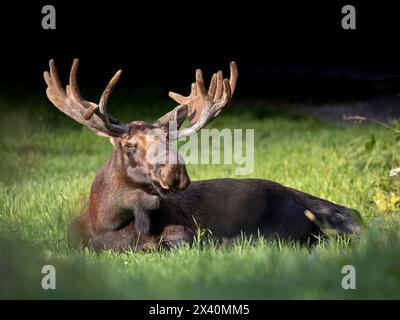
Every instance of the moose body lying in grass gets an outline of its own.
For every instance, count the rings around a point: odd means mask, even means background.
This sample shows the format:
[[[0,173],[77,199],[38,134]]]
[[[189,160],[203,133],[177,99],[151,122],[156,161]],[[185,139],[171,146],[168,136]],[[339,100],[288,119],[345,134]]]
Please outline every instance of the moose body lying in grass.
[[[360,233],[360,228],[355,218],[358,212],[267,180],[253,179],[220,179],[190,182],[185,166],[179,155],[170,145],[169,141],[194,134],[200,130],[217,117],[230,100],[235,89],[238,73],[236,65],[233,61],[230,66],[230,79],[223,79],[221,70],[213,76],[209,87],[206,91],[201,71],[196,70],[196,79],[188,98],[172,92],[168,94],[180,104],[152,124],[136,121],[125,124],[108,115],[106,108],[109,96],[122,71],[117,72],[104,91],[98,104],[83,100],[79,92],[76,79],[78,60],[74,60],[70,74],[69,85],[64,89],[59,79],[55,65],[51,59],[50,71],[43,74],[48,87],[46,93],[51,102],[61,111],[78,122],[86,126],[97,135],[109,138],[114,147],[113,153],[97,174],[92,186],[87,210],[73,220],[70,230],[70,238],[73,245],[83,244],[96,250],[109,249],[117,250],[153,248],[162,245],[169,247],[184,242],[192,242],[197,227],[208,229],[215,238],[233,238],[242,233],[249,235],[262,235],[266,237],[298,241],[307,243],[317,235],[324,232],[324,225],[339,234]],[[149,160],[148,154],[150,150],[165,150],[156,154],[156,159]],[[191,125],[183,129],[179,129],[187,117]],[[169,130],[170,121],[175,121],[176,131]]]

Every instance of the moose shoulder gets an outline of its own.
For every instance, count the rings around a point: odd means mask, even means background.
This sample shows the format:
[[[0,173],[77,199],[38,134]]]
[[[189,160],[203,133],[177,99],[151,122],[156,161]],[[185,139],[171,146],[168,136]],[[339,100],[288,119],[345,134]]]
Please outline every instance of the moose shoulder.
[[[235,237],[242,232],[305,242],[317,234],[329,231],[339,234],[359,233],[360,229],[356,221],[359,214],[355,211],[266,180],[248,179],[221,179],[190,182],[184,163],[175,149],[170,145],[169,141],[195,134],[218,116],[231,99],[236,86],[238,71],[235,62],[230,63],[230,79],[224,79],[221,71],[214,74],[207,90],[205,86],[201,70],[196,70],[196,78],[191,87],[191,94],[186,97],[172,92],[168,95],[180,104],[151,124],[140,121],[122,123],[107,113],[109,96],[120,77],[121,71],[117,72],[105,89],[98,104],[84,100],[80,95],[77,84],[78,59],[74,59],[66,89],[61,84],[54,61],[50,61],[50,70],[44,73],[47,88],[46,92],[49,99],[60,111],[88,128],[99,136],[108,138],[115,149],[109,159],[98,172],[92,185],[87,209],[72,222],[70,236],[73,246],[82,243],[97,250],[108,249],[118,250],[155,248],[161,244],[172,246],[183,241],[191,242],[197,227],[208,228],[216,238]],[[186,118],[190,121],[188,127],[179,129]],[[176,130],[168,130],[171,122],[175,122]]]

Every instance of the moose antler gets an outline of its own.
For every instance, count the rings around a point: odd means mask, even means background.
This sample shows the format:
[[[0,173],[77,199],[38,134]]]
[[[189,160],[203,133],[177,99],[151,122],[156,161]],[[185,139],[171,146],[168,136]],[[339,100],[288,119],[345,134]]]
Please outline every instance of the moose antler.
[[[44,77],[48,87],[46,91],[49,100],[61,111],[76,121],[86,126],[97,135],[109,137],[116,137],[128,132],[129,128],[129,124],[125,124],[120,122],[108,114],[107,109],[107,102],[112,91],[119,79],[122,71],[120,69],[113,77],[103,92],[98,104],[83,99],[80,94],[77,84],[77,74],[79,59],[74,59],[71,69],[69,79],[69,84],[64,88],[60,80],[53,60],[49,61],[50,71],[44,71]],[[169,96],[179,103],[177,107],[156,121],[155,125],[161,125],[173,120],[177,121],[179,127],[187,116],[190,122],[190,127],[170,133],[170,139],[175,139],[192,135],[200,130],[220,114],[230,100],[235,89],[238,75],[237,67],[235,62],[231,62],[230,67],[230,79],[223,79],[222,71],[219,71],[213,75],[207,92],[205,86],[201,69],[196,70],[196,80],[191,87],[191,94],[186,97],[173,92],[169,92]]]
[[[69,85],[64,88],[59,78],[57,70],[53,59],[49,61],[49,65],[50,71],[44,71],[44,78],[47,85],[46,94],[50,101],[61,111],[76,121],[86,126],[97,135],[109,137],[114,136],[120,136],[128,131],[128,125],[121,123],[117,120],[109,115],[106,108],[109,97],[113,89],[120,77],[122,71],[119,70],[110,81],[102,94],[98,105],[92,102],[86,101],[81,96],[77,84],[77,74],[79,59],[74,59],[71,69],[69,79]]]
[[[199,131],[219,115],[230,100],[235,89],[238,75],[238,70],[235,62],[230,62],[230,79],[223,79],[222,71],[213,74],[208,91],[206,90],[203,78],[202,71],[199,69],[196,70],[196,82],[191,84],[191,92],[189,96],[183,96],[174,92],[169,92],[169,96],[181,105],[188,105],[188,118],[190,122],[190,126],[174,133],[170,133],[170,139],[175,139],[189,136]]]

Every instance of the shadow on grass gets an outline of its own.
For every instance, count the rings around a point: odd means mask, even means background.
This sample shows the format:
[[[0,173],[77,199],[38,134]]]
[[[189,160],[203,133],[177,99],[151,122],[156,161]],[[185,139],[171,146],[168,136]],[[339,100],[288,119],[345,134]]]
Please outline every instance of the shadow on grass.
[[[346,239],[332,240],[318,243],[312,251],[298,246],[276,245],[263,241],[256,241],[253,245],[248,241],[240,241],[232,246],[215,247],[211,245],[196,246],[192,248],[186,247],[168,252],[158,252],[138,253],[128,252],[117,254],[108,251],[98,255],[89,251],[70,251],[65,254],[55,255],[45,249],[33,248],[29,245],[15,240],[1,239],[0,244],[2,255],[0,262],[0,298],[45,299],[75,298],[172,299],[262,299],[269,298],[298,299],[399,298],[400,276],[400,254],[397,249],[400,243],[398,221],[394,230],[393,225],[389,228],[372,224],[360,240],[354,241],[350,247]],[[343,276],[342,269],[344,265],[353,265],[356,270],[356,290],[345,290],[340,286]],[[56,270],[56,290],[43,290],[41,284],[44,275],[41,271],[44,265],[53,265]]]

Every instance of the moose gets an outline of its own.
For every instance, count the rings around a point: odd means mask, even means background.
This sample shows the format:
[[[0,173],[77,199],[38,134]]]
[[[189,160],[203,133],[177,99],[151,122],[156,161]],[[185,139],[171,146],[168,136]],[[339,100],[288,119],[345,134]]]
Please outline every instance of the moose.
[[[168,248],[193,241],[196,231],[199,227],[210,230],[214,239],[233,239],[242,233],[248,235],[262,235],[269,239],[282,239],[311,244],[316,235],[324,235],[328,229],[339,235],[360,234],[360,215],[357,211],[281,185],[275,182],[259,179],[215,179],[200,181],[190,181],[184,162],[169,142],[195,134],[216,118],[230,101],[235,90],[239,71],[235,62],[230,62],[230,79],[224,79],[221,70],[212,75],[210,86],[206,88],[201,70],[197,68],[189,97],[169,91],[169,96],[179,104],[152,124],[139,121],[123,123],[107,113],[107,104],[111,93],[121,75],[120,69],[109,82],[101,96],[98,104],[84,100],[80,94],[77,83],[78,60],[74,59],[71,69],[68,84],[65,89],[60,81],[54,60],[49,61],[49,71],[44,72],[47,97],[61,112],[87,127],[98,136],[107,137],[114,147],[110,157],[97,173],[91,188],[87,209],[73,220],[68,234],[72,246],[85,245],[97,251],[108,249],[117,251],[126,250],[140,250],[163,247]],[[145,154],[154,147],[165,152],[156,156],[164,161],[149,161]],[[169,130],[170,121],[175,122],[176,131]],[[186,118],[189,122],[187,127],[180,129]],[[178,161],[164,160],[171,155]]]

